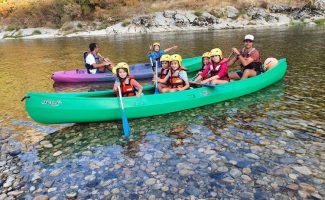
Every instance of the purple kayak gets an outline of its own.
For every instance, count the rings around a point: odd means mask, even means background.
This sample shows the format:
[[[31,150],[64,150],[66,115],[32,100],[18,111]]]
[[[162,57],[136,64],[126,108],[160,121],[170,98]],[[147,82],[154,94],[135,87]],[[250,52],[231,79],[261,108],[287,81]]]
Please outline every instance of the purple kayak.
[[[114,81],[116,77],[114,73],[109,72],[105,73],[89,74],[86,69],[75,69],[77,70],[62,71],[54,72],[51,77],[55,82],[76,82],[74,83],[81,82],[112,82]],[[153,77],[153,71],[151,66],[150,63],[145,63],[141,64],[135,64],[130,66],[131,76],[132,74],[135,79],[147,79]],[[192,57],[194,58],[189,58],[183,59],[183,66],[187,68],[188,72],[192,72],[197,71],[201,68],[201,57]],[[158,73],[160,70],[159,68]]]

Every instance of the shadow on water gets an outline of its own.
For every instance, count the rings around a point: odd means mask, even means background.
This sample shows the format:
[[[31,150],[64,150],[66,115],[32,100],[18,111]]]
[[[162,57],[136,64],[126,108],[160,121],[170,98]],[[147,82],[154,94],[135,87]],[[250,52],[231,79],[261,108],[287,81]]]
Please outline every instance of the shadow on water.
[[[285,92],[285,83],[282,81],[261,91],[235,99],[228,101],[189,110],[146,118],[131,120],[129,121],[132,131],[132,141],[142,140],[142,136],[149,132],[155,132],[170,135],[176,135],[175,137],[182,137],[185,128],[191,123],[204,125],[212,129],[216,134],[231,122],[235,120],[240,121],[247,122],[247,128],[253,131],[258,131],[264,127],[251,126],[255,118],[266,117],[261,113],[267,112],[268,104],[272,104],[282,99]],[[40,144],[39,158],[45,163],[56,162],[56,157],[52,155],[58,151],[63,151],[64,158],[68,159],[71,155],[89,150],[89,148],[116,145],[127,146],[127,142],[123,141],[122,136],[123,135],[121,121],[112,121],[114,122],[92,123],[77,124],[73,126],[65,128],[50,135],[43,139],[54,145],[50,148],[45,148]]]

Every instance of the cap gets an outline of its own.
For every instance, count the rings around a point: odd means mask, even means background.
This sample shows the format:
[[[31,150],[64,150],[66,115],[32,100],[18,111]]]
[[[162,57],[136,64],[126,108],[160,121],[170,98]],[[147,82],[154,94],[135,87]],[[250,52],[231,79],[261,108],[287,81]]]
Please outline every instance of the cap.
[[[245,36],[244,39],[245,40],[249,40],[254,41],[254,36],[250,34],[249,34]]]

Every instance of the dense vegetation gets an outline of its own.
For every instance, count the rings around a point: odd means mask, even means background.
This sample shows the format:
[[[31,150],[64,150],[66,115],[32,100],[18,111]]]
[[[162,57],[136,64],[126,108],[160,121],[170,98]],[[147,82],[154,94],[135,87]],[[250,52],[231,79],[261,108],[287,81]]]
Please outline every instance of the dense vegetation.
[[[306,0],[298,0],[294,1],[290,0],[274,0],[272,1],[266,0],[185,0],[0,0],[0,13],[1,25],[9,25],[9,29],[14,29],[30,27],[45,27],[60,28],[65,22],[76,21],[98,21],[104,24],[109,25],[133,16],[137,14],[144,14],[167,9],[186,9],[203,10],[218,6],[233,5],[237,7],[241,7],[251,5],[261,6],[265,7],[271,2],[295,4],[301,4],[306,3]]]

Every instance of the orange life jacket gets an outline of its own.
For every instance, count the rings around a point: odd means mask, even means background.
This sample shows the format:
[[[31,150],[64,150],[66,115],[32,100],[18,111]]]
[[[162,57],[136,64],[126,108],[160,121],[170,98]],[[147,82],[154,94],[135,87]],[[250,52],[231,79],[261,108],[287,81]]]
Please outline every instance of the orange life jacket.
[[[121,88],[121,92],[123,97],[128,96],[135,96],[136,94],[136,90],[135,88],[131,83],[132,78],[126,78],[121,82],[120,86]]]
[[[169,87],[171,88],[175,88],[184,87],[186,85],[184,80],[180,78],[179,74],[180,74],[181,71],[184,71],[183,68],[179,68],[179,69],[172,73],[170,77],[169,78]]]

